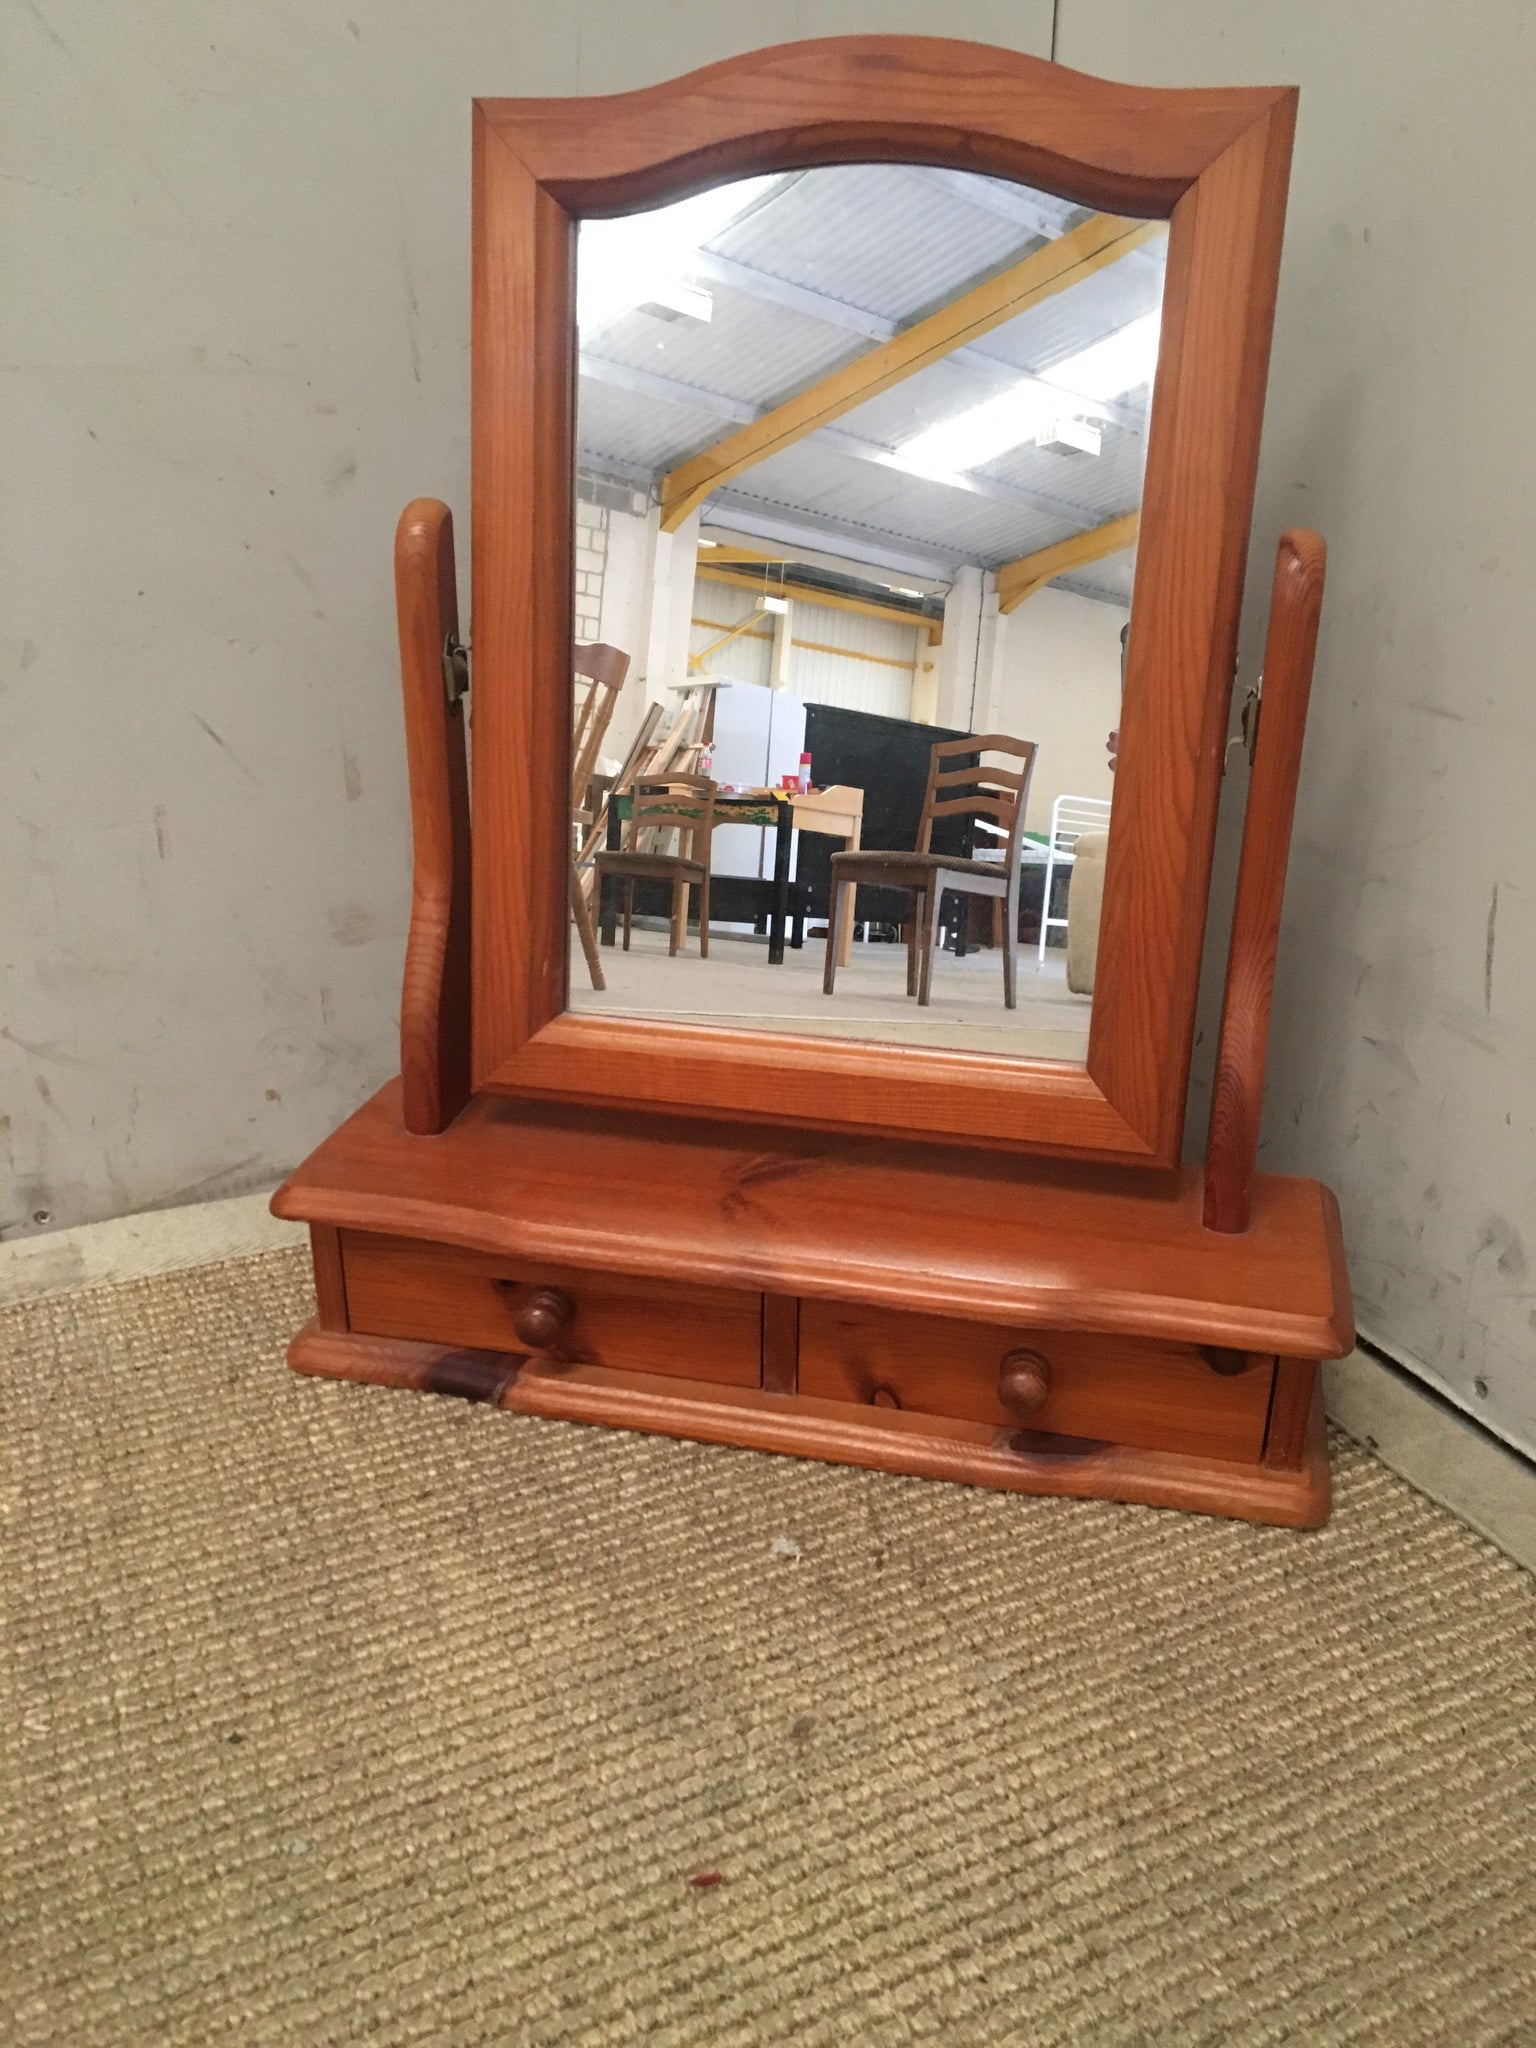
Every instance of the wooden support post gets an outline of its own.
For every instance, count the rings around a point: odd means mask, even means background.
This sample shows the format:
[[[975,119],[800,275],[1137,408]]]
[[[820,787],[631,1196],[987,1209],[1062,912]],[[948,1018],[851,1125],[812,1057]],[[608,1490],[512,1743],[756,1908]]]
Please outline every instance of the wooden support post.
[[[1231,938],[1207,1151],[1204,1218],[1206,1228],[1233,1234],[1248,1229],[1262,1105],[1273,982],[1287,862],[1325,573],[1326,553],[1322,537],[1306,529],[1283,533],[1279,544]]]
[[[1272,1398],[1266,1429],[1263,1459],[1265,1466],[1281,1470],[1298,1470],[1305,1464],[1317,1388],[1318,1367],[1315,1361],[1279,1357],[1275,1362]]]
[[[346,1292],[345,1273],[338,1228],[323,1224],[310,1224],[310,1235],[316,1294],[318,1327],[328,1331],[346,1331],[350,1326]]]
[[[451,696],[445,678],[445,647],[458,628],[451,513],[439,500],[417,499],[402,512],[395,540],[395,576],[413,841],[413,889],[401,1002],[402,1105],[406,1129],[418,1135],[440,1134],[463,1108],[470,1096],[470,818],[462,701]]]

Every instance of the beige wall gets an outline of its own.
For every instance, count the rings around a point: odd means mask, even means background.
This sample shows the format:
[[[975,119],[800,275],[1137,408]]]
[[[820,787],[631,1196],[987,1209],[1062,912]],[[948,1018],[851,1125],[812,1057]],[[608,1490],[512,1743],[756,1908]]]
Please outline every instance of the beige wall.
[[[1008,616],[999,640],[985,725],[1020,738],[1035,740],[1037,751],[1025,821],[1030,831],[1047,832],[1054,798],[1063,794],[1109,799],[1114,795],[1106,748],[1108,733],[1118,725],[1120,698],[1120,632],[1128,615],[1127,610],[1047,586]]]

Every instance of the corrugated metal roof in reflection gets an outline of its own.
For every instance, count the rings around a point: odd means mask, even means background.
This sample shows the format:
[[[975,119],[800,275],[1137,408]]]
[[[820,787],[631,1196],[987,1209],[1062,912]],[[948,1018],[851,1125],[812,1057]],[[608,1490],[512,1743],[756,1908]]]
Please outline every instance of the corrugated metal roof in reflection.
[[[1165,268],[1148,253],[1162,242],[1147,245],[1021,313],[986,337],[982,345],[988,354],[1026,371],[1047,368],[1079,352],[1097,340],[1160,306]]]
[[[711,249],[780,278],[825,292],[851,305],[905,322],[934,303],[948,300],[979,275],[1027,252],[1041,238],[1027,227],[964,201],[951,187],[911,165],[851,165],[812,170],[790,180],[743,220],[728,227],[708,244]]]
[[[713,300],[712,318],[707,322],[685,317],[669,320],[635,310],[583,338],[583,349],[598,357],[764,407],[822,377],[871,345],[854,335],[785,307],[765,307],[761,301],[720,286],[709,286]]]
[[[796,175],[708,245],[718,255],[758,273],[758,280],[708,281],[715,308],[708,323],[631,312],[583,340],[587,353],[671,384],[635,393],[584,375],[579,392],[579,444],[586,460],[653,479],[726,434],[751,409],[767,409],[875,345],[870,335],[839,323],[838,306],[903,323],[1041,243],[1037,228],[1070,226],[1084,210],[996,181],[908,166],[841,166]],[[839,433],[888,449],[996,394],[1026,369],[1049,367],[1157,306],[1162,288],[1161,239],[993,331],[960,355],[937,362],[838,420],[829,440],[804,439],[730,482],[721,500],[846,536],[891,541],[932,559],[996,564],[1131,508],[1139,498],[1146,434],[1107,425],[1100,457],[1062,456],[1028,445],[1005,451],[976,475],[981,492],[942,485],[857,456],[834,444]],[[803,298],[790,305],[773,295],[778,284],[837,300],[820,315]],[[1078,573],[1106,594],[1125,574],[1108,563]]]
[[[637,466],[648,474],[664,472],[679,460],[717,438],[724,424],[712,415],[649,397],[640,398],[587,377],[579,380],[577,419],[577,443],[584,460],[607,458],[622,465]]]
[[[896,447],[934,423],[957,416],[1008,388],[1016,381],[1005,368],[991,375],[951,356],[942,358],[852,410],[837,423],[842,429],[885,447]]]
[[[1129,606],[1132,595],[1136,550],[1131,548],[1092,564],[1081,570],[1057,579],[1055,585],[1088,596]]]
[[[981,480],[991,479],[1017,488],[1034,490],[1067,500],[1082,511],[1107,518],[1134,509],[1140,501],[1145,458],[1146,437],[1104,425],[1100,456],[1082,453],[1058,454],[1031,444],[1020,444],[974,473]]]
[[[861,530],[928,547],[938,546],[955,559],[994,563],[1048,544],[1079,528],[1077,523],[851,458],[814,441],[797,443],[732,481],[730,499],[788,515],[812,506],[829,520],[849,522]]]

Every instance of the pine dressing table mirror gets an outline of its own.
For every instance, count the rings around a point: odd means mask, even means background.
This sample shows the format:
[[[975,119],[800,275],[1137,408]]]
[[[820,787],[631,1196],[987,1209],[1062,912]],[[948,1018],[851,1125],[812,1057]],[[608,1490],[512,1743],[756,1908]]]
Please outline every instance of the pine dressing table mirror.
[[[462,1396],[527,1412],[1028,1492],[1110,1498],[1310,1527],[1330,1505],[1317,1365],[1354,1341],[1336,1204],[1320,1184],[1255,1171],[1271,983],[1324,564],[1316,535],[1286,534],[1278,552],[1206,1156],[1179,1160],[1296,101],[1291,89],[1137,90],[977,44],[877,35],[753,52],[654,88],[609,98],[479,101],[474,140],[472,635],[460,646],[449,509],[418,499],[399,520],[396,571],[415,863],[396,1079],[322,1144],[273,1201],[312,1230],[319,1311],[289,1352],[297,1371]]]

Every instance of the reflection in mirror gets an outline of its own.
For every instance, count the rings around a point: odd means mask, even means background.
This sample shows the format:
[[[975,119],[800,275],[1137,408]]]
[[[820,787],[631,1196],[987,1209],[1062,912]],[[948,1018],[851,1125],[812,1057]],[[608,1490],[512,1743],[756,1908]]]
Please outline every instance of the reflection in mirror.
[[[1163,225],[1104,216],[1035,190],[963,172],[877,164],[740,180],[645,214],[582,224],[578,246],[579,391],[576,507],[570,1006],[589,1012],[1080,1061],[1086,1049],[1164,265]]]

